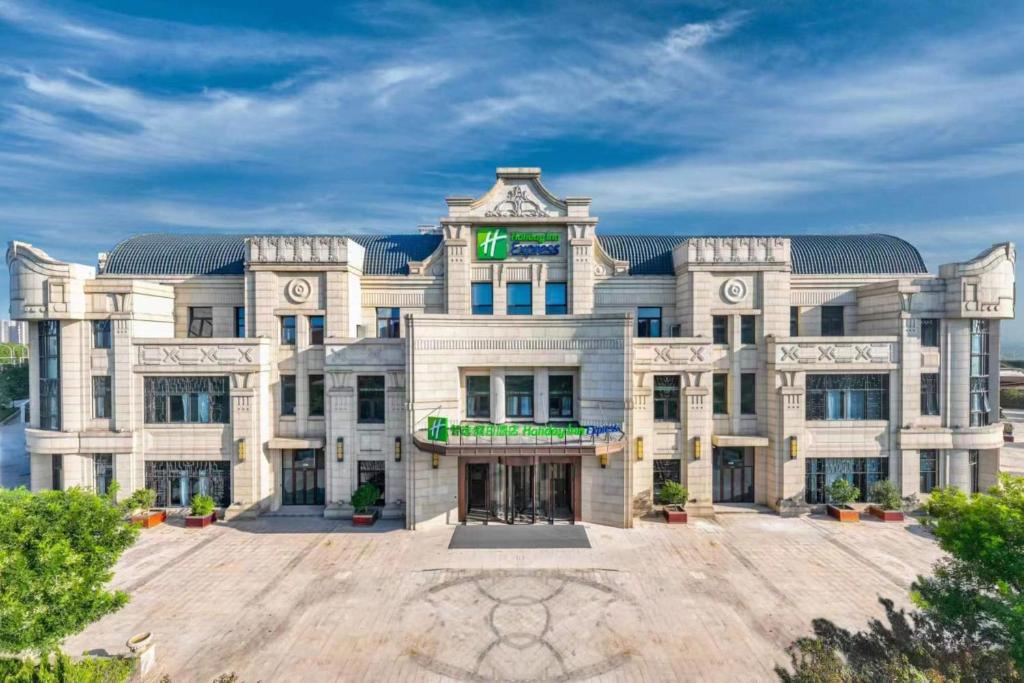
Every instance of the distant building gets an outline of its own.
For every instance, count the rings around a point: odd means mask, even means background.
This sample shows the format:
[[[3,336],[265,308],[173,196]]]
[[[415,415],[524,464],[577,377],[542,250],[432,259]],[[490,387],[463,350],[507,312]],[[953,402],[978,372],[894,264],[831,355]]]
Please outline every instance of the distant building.
[[[27,321],[20,321],[4,320],[0,322],[0,343],[14,343],[27,344],[28,325]]]

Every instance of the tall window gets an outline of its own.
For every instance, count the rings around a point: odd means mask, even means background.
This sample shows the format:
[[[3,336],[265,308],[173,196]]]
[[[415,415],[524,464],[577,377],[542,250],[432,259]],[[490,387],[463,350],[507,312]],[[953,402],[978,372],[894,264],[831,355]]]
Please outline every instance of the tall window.
[[[938,450],[920,450],[920,493],[931,493],[938,485]]]
[[[532,315],[532,287],[531,283],[509,283],[507,286],[507,315]]]
[[[662,336],[662,309],[659,307],[639,307],[637,317],[638,325],[637,332],[637,336],[646,338]]]
[[[150,424],[173,423],[230,423],[228,382],[226,377],[179,377],[174,377],[145,377],[144,383],[146,422]]]
[[[680,470],[680,460],[676,459],[657,459],[653,461],[653,493],[655,502],[661,502],[660,498],[661,490],[666,482],[670,482],[681,483]]]
[[[146,461],[145,466],[145,487],[157,491],[156,507],[187,507],[194,495],[211,495],[218,507],[227,507],[231,502],[231,463],[226,461]]]
[[[676,375],[668,375],[664,376],[656,375],[654,379],[654,420],[659,421],[678,422],[680,418],[680,377]]]
[[[821,311],[821,336],[844,336],[845,331],[844,324],[844,306],[822,306]]]
[[[61,430],[61,409],[60,356],[61,345],[60,338],[60,322],[56,320],[43,320],[38,323],[39,343],[39,425],[41,429],[56,431]]]
[[[872,486],[878,481],[888,479],[889,475],[889,458],[852,457],[848,458],[811,458],[805,460],[805,502],[812,504],[822,504],[827,502],[827,488],[836,480],[842,478],[853,484],[859,491],[858,501],[865,501]]]
[[[466,377],[466,414],[468,418],[486,419],[490,418],[490,377],[486,375],[471,375]]]
[[[280,317],[281,323],[281,345],[296,345],[296,316],[292,315],[288,315]]]
[[[534,378],[531,374],[506,376],[505,383],[506,407],[506,415],[511,418],[532,418],[534,414],[533,406],[534,384]]]
[[[720,315],[715,315],[712,320],[713,332],[713,344],[728,344],[728,316]]]
[[[109,376],[95,376],[92,378],[93,392],[93,416],[96,418],[108,418],[112,417],[112,406],[111,377]]]
[[[493,285],[489,282],[475,282],[471,284],[472,308],[473,315],[493,315]]]
[[[92,322],[93,332],[93,347],[96,349],[110,349],[112,344],[111,341],[111,320],[97,320]]]
[[[380,375],[359,376],[357,382],[358,406],[358,423],[381,424],[385,422],[385,377]]]
[[[921,345],[924,347],[939,347],[939,319],[931,318],[926,318],[921,320]]]
[[[94,471],[95,493],[99,495],[105,495],[108,493],[110,484],[114,479],[113,462],[113,458],[112,454],[94,454]]]
[[[296,413],[296,379],[295,375],[280,375],[281,405],[281,416],[294,416]]]
[[[974,494],[980,493],[980,450],[969,450],[969,462],[971,478],[971,493]]]
[[[309,406],[309,416],[324,416],[325,403],[324,386],[324,375],[320,374],[310,374],[308,378]]]
[[[189,318],[188,337],[201,338],[207,338],[212,337],[213,327],[213,311],[212,307],[189,307],[188,312]]]
[[[567,298],[567,284],[563,282],[548,282],[545,286],[545,315],[563,315],[568,313]]]
[[[991,409],[989,391],[989,326],[987,320],[971,320],[970,361],[971,376],[970,381],[970,414],[971,426],[984,426],[989,424]]]
[[[939,375],[936,373],[925,373],[920,376],[921,388],[921,414],[928,416],[936,416],[940,414],[939,401]]]
[[[713,373],[713,414],[723,415],[728,414],[728,373]]]
[[[377,329],[379,338],[400,338],[400,308],[387,307],[385,308],[377,308]]]
[[[309,326],[310,344],[313,345],[323,345],[324,341],[324,316],[320,315],[308,317]]]
[[[806,420],[887,420],[889,416],[889,376],[885,374],[852,374],[848,375],[832,374],[810,374],[806,376]]]
[[[51,488],[54,490],[62,490],[64,485],[63,468],[63,455],[55,455],[57,454],[51,456]]]
[[[752,315],[743,315],[741,318],[741,344],[756,344],[756,317]]]
[[[244,306],[234,307],[235,333],[235,338],[242,338],[246,337],[246,329],[245,308]]]
[[[756,373],[741,373],[740,412],[743,415],[752,415],[756,414]]]
[[[572,375],[550,375],[549,380],[549,418],[572,418],[574,402],[574,379]]]
[[[791,337],[795,337],[799,336],[800,324],[799,326],[800,310],[799,306],[790,306],[790,312],[789,333]]]

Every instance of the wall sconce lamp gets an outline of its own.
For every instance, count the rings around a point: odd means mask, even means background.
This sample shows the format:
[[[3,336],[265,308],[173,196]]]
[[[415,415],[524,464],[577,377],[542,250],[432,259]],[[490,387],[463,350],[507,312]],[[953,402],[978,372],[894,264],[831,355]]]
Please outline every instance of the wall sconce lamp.
[[[700,460],[702,455],[702,443],[701,438],[702,437],[698,436],[694,437],[693,448],[693,456],[695,460]]]
[[[437,453],[432,453],[432,469],[438,469],[440,462],[440,455]]]
[[[344,437],[340,436],[336,440],[336,460],[343,463],[345,455],[345,448]]]
[[[601,468],[606,468],[608,464],[608,453],[600,453],[599,456],[599,461]]]
[[[237,439],[236,447],[237,459],[239,463],[246,462],[247,451],[246,442],[245,438]]]
[[[402,440],[400,436],[396,436],[394,442],[394,458],[396,462],[401,462],[402,454]]]
[[[798,456],[798,440],[797,436],[791,436],[790,439],[789,449],[790,453],[790,458],[795,460]]]
[[[637,436],[635,444],[635,455],[637,461],[642,461],[644,456],[644,442],[642,436]]]

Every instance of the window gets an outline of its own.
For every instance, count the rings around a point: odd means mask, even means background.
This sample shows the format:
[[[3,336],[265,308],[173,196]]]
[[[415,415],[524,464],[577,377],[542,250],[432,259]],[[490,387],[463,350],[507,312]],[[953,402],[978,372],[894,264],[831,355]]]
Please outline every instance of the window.
[[[659,307],[639,307],[637,317],[638,323],[637,336],[646,338],[662,336],[661,328],[662,322],[662,309]]]
[[[844,306],[822,306],[821,311],[821,336],[844,336]]]
[[[377,308],[377,332],[379,338],[400,338],[400,308],[387,307],[389,308]]]
[[[741,373],[740,412],[743,415],[752,415],[756,414],[756,374],[752,373]]]
[[[296,345],[296,316],[291,315],[281,317],[281,345]]]
[[[228,507],[231,501],[231,483],[230,479],[231,463],[226,461],[146,461],[145,466],[145,487],[157,491],[156,507],[188,507],[193,496],[202,494],[212,497],[218,507]]]
[[[550,375],[549,380],[549,418],[572,418],[574,411],[574,379],[572,375]]]
[[[670,482],[681,483],[680,470],[680,460],[676,459],[657,459],[653,461],[653,494],[655,502],[661,502],[660,496],[662,488],[666,482]]]
[[[110,349],[112,345],[111,340],[111,320],[98,320],[92,322],[93,332],[93,347],[96,349]]]
[[[921,390],[921,414],[928,416],[937,416],[940,414],[939,401],[939,375],[936,373],[925,373],[920,376]]]
[[[563,315],[568,313],[567,298],[567,284],[563,282],[547,282],[545,288],[545,314],[550,315]]]
[[[807,393],[806,410],[806,420],[889,420],[889,376],[885,374],[818,375],[810,374],[806,378]]]
[[[280,375],[281,405],[281,416],[294,416],[296,413],[296,379],[295,375]]]
[[[729,413],[728,406],[728,373],[713,373],[713,414],[724,415]]]
[[[489,282],[475,282],[471,284],[472,308],[473,315],[493,315],[493,285]]]
[[[242,338],[246,337],[246,330],[245,307],[234,307],[235,317],[235,338]]]
[[[939,347],[939,320],[934,318],[926,318],[921,320],[921,345],[924,347]]]
[[[654,420],[661,421],[678,422],[680,418],[680,377],[676,375],[661,376],[655,375],[654,380]]]
[[[312,374],[308,376],[309,408],[309,415],[315,417],[320,417],[324,416],[325,401],[324,390],[324,376],[321,374]]]
[[[324,341],[324,316],[320,315],[308,317],[310,336],[310,345],[323,345]]]
[[[323,505],[325,501],[325,461],[323,449],[298,449],[294,450],[283,450],[281,454],[282,469],[281,488],[283,505]]]
[[[810,504],[822,504],[827,502],[827,489],[835,480],[842,478],[854,484],[860,493],[858,500],[862,502],[866,500],[871,487],[878,481],[889,479],[889,458],[854,457],[852,458],[807,458],[805,468],[806,477],[805,484],[805,501]]]
[[[713,316],[713,344],[728,344],[728,316],[718,315]]]
[[[146,422],[151,424],[174,423],[194,423],[201,424],[214,423],[225,424],[230,422],[228,381],[226,377],[145,377],[144,384]]]
[[[507,286],[507,315],[532,315],[532,285],[529,283],[509,283]]]
[[[490,377],[485,375],[483,376],[473,375],[466,377],[466,412],[467,418],[490,418]]]
[[[94,457],[94,492],[98,495],[106,495],[109,490],[110,483],[114,481],[113,464],[113,458],[112,454],[96,454]]]
[[[970,416],[971,426],[985,426],[989,424],[991,408],[989,390],[989,329],[987,320],[971,320],[970,363],[971,376],[970,381]]]
[[[795,337],[799,336],[799,328],[800,308],[797,306],[790,306],[790,314],[789,333],[791,337]]]
[[[669,337],[682,337],[681,330],[681,324],[674,324],[670,326]]]
[[[373,376],[359,376],[357,382],[358,406],[358,422],[366,424],[383,424],[385,420],[385,377],[380,375]]]
[[[110,376],[94,376],[92,379],[93,393],[93,418],[111,418],[112,405],[111,394],[111,380]]]
[[[51,488],[54,490],[63,490],[63,455],[51,455]]]
[[[980,450],[969,450],[969,462],[971,478],[971,493],[974,494],[980,493]]]
[[[372,461],[359,460],[358,463],[358,485],[371,484],[376,487],[379,492],[379,496],[375,503],[378,507],[385,505],[385,462],[380,460]]]
[[[43,320],[38,323],[39,343],[39,428],[46,430],[59,431],[61,427],[61,409],[60,354],[61,343],[60,338],[61,329],[59,320]]]
[[[743,315],[741,318],[741,344],[756,344],[756,317],[752,315]]]
[[[213,311],[212,307],[189,307],[188,312],[189,318],[188,337],[199,338],[199,337],[208,338],[213,336]]]
[[[506,376],[505,388],[506,404],[506,415],[510,418],[533,418],[533,413],[534,376],[530,375]]]
[[[920,450],[920,493],[931,493],[938,485],[938,450]]]

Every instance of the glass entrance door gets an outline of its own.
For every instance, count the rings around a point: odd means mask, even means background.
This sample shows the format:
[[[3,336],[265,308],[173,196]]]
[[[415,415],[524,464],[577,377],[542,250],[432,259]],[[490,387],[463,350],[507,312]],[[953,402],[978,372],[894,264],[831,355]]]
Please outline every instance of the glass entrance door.
[[[574,514],[573,503],[574,467],[571,463],[541,463],[538,484],[538,515],[541,519],[549,521],[560,520],[574,520]]]
[[[466,466],[466,476],[467,516],[469,521],[486,521],[490,515],[489,486],[490,482],[489,463],[473,463]]]
[[[737,448],[715,447],[713,451],[713,502],[732,503],[754,503],[754,498],[754,469],[753,452],[752,448]]]
[[[508,516],[506,522],[511,523],[532,523],[536,521],[536,511],[534,503],[534,465],[519,466],[510,464],[508,476],[509,485],[508,490]]]
[[[323,505],[325,496],[324,487],[324,458],[322,450],[305,449],[292,451],[284,451],[282,455],[282,505]]]

